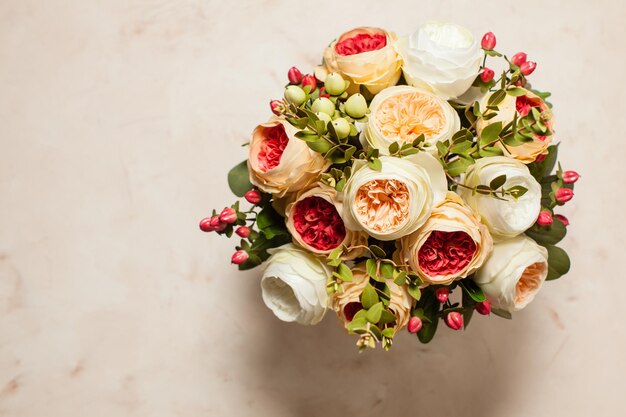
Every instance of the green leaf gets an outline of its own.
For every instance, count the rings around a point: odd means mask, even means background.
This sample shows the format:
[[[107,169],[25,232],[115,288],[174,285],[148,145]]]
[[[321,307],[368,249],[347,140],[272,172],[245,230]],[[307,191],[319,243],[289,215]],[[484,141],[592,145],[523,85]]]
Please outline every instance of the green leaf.
[[[369,248],[375,256],[379,258],[383,258],[387,256],[385,251],[383,249],[376,245],[370,245]]]
[[[390,339],[394,337],[395,333],[395,329],[392,327],[388,327],[382,331],[382,335]]]
[[[345,263],[341,263],[338,268],[338,272],[340,276],[342,281],[347,282],[351,282],[353,279],[353,274],[351,270]]]
[[[390,263],[386,262],[382,262],[381,264],[380,271],[384,278],[389,279],[393,278],[393,274],[395,269],[394,266]]]
[[[470,157],[460,156],[459,159],[452,162],[447,165],[447,171],[450,176],[455,177],[465,172],[470,166],[474,164],[474,159]]]
[[[439,310],[439,303],[431,290],[425,298],[423,309],[424,317],[428,320],[423,320],[423,327],[417,334],[419,341],[425,344],[430,342],[434,336],[436,332],[439,321],[437,314]]]
[[[384,307],[382,302],[378,302],[368,309],[366,317],[367,321],[374,324],[378,323],[380,321],[382,313]]]
[[[498,138],[500,133],[502,130],[502,122],[496,122],[489,125],[482,130],[480,137],[480,145],[483,146],[487,145],[493,142]]]
[[[249,253],[249,256],[247,260],[243,263],[239,265],[238,264],[238,269],[243,271],[244,270],[248,270],[253,268],[261,264],[264,261],[259,256],[253,253]]]
[[[258,229],[262,230],[271,226],[284,224],[284,218],[270,205],[266,205],[257,216],[256,222]]]
[[[379,158],[373,158],[372,160],[368,162],[368,166],[373,170],[377,171],[381,171],[382,169],[382,164]]]
[[[526,231],[526,234],[538,243],[542,245],[553,245],[559,242],[566,236],[567,232],[566,226],[562,222],[558,221],[554,221],[550,226],[541,226],[536,224]]]
[[[569,257],[566,252],[562,249],[556,246],[550,245],[545,246],[548,251],[548,274],[546,280],[553,280],[557,279],[568,272],[570,268],[570,261]],[[556,221],[553,223],[561,223]]]
[[[506,183],[507,178],[506,174],[501,174],[503,175],[498,176],[492,180],[491,181],[489,185],[492,190],[496,190],[498,189]]]
[[[492,307],[492,308],[491,312],[498,316],[509,320],[512,319],[512,316],[510,312]]]
[[[306,142],[309,147],[309,148],[316,152],[323,154],[327,152],[331,149],[333,145],[324,139],[319,139],[310,142]]]
[[[377,293],[373,286],[368,283],[365,287],[360,297],[361,303],[364,309],[369,309],[377,303],[379,302],[379,298]]]
[[[451,147],[450,152],[454,154],[462,154],[462,153],[467,151],[468,150],[473,146],[473,142],[469,141],[465,141],[457,144]]]
[[[421,291],[419,287],[419,285],[413,284],[408,286],[407,287],[407,291],[412,298],[419,301],[421,297]]]
[[[377,268],[377,264],[376,260],[372,259],[368,259],[366,262],[366,270],[369,276],[377,280],[378,280]]]
[[[466,291],[462,291],[462,303],[463,309],[464,329],[467,329],[473,315],[476,303],[468,294]]]
[[[274,226],[269,226],[261,230],[261,233],[268,239],[272,239],[275,237],[283,235],[289,235],[289,234],[284,225],[272,225]]]
[[[403,286],[406,282],[406,278],[407,276],[406,272],[402,271],[400,271],[394,279],[394,283],[399,286]]]
[[[488,106],[496,106],[502,102],[506,96],[506,91],[501,89],[496,91],[489,97],[488,102]]]
[[[367,325],[367,321],[365,317],[361,317],[357,318],[355,317],[351,322],[347,324],[346,329],[351,332],[353,332],[356,330],[365,328]]]
[[[476,302],[481,302],[486,300],[486,296],[480,287],[470,278],[468,278],[458,281],[460,285],[470,298]]]
[[[232,192],[238,197],[243,197],[247,192],[253,188],[253,186],[250,182],[249,177],[248,164],[247,166],[247,160],[240,163],[231,169],[228,174],[228,184]]]
[[[399,150],[399,146],[398,142],[394,142],[390,145],[389,146],[389,152],[390,154],[394,154],[398,152]]]

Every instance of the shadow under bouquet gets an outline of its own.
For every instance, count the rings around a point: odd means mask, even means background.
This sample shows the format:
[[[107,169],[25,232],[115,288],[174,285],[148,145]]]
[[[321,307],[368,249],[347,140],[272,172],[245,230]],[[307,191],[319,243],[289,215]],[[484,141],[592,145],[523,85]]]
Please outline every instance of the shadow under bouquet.
[[[358,348],[391,346],[395,334],[405,328],[425,344],[434,337],[440,320],[456,331],[468,326],[474,312],[507,318],[530,303],[546,281],[557,279],[570,269],[567,253],[555,245],[565,237],[569,220],[553,211],[573,197],[573,186],[580,176],[574,171],[563,171],[557,163],[558,146],[549,94],[532,88],[528,79],[537,66],[522,51],[509,57],[495,50],[496,38],[490,31],[479,42],[467,29],[451,23],[429,22],[404,39],[380,28],[361,27],[344,33],[324,50],[322,65],[305,76],[295,66],[289,70],[283,99],[270,101],[272,116],[251,133],[248,159],[231,169],[227,179],[234,194],[248,203],[236,203],[201,220],[200,230],[241,238],[231,261],[243,270],[264,264],[261,283],[263,301],[281,321],[316,324],[332,309],[350,334],[358,335]]]

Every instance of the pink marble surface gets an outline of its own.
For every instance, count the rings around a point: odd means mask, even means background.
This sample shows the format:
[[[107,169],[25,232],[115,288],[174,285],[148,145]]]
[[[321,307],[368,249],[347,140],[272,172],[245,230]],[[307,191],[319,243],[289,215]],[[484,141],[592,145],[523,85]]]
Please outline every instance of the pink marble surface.
[[[0,415],[17,417],[148,416],[460,416],[623,416],[626,334],[620,307],[626,288],[622,263],[626,254],[623,179],[626,175],[624,121],[625,3],[613,0],[550,2],[544,0],[512,1],[276,1],[110,0],[0,1],[0,395]],[[513,52],[523,48],[540,64],[533,78],[537,86],[552,90],[564,163],[584,175],[573,202],[563,209],[573,222],[564,245],[573,257],[572,271],[565,279],[547,284],[534,303],[509,322],[494,317],[476,319],[463,335],[444,328],[431,345],[423,346],[407,334],[400,336],[391,352],[356,353],[353,342],[330,315],[319,327],[301,327],[277,321],[261,302],[258,271],[239,274],[228,263],[232,247],[222,239],[198,232],[197,221],[211,209],[232,201],[225,179],[226,170],[246,157],[241,145],[255,125],[268,117],[267,101],[280,95],[286,69],[294,64],[308,70],[319,61],[322,48],[337,34],[356,25],[380,25],[406,35],[421,22],[435,17],[464,24],[478,35],[489,29],[497,34],[500,49]]]

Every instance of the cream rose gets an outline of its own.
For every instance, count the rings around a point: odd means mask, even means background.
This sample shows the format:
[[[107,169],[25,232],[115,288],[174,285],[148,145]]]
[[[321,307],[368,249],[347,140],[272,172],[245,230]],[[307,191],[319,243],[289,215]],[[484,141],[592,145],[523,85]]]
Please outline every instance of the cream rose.
[[[409,37],[401,39],[398,43],[398,49],[404,61],[402,68],[407,84],[431,90],[444,99],[455,99],[464,94],[471,86],[479,72],[483,53],[478,42],[470,31],[455,24],[444,22],[430,22],[423,25]]]
[[[423,152],[404,158],[385,156],[379,157],[382,164],[381,172],[371,169],[365,161],[354,161],[353,172],[343,191],[343,217],[347,227],[353,230],[363,230],[371,236],[384,241],[394,240],[414,232],[426,221],[433,208],[444,199],[447,191],[447,183],[444,170],[437,160],[429,154]]]
[[[257,126],[253,132],[250,144],[250,149],[248,163],[251,183],[268,193],[272,193],[277,197],[282,197],[288,193],[297,191],[317,180],[319,176],[329,165],[329,161],[325,160],[320,154],[310,150],[305,142],[295,137],[297,130],[284,119],[273,118],[267,123]]]
[[[413,271],[417,273],[425,283],[447,285],[458,279],[466,277],[481,266],[493,247],[493,241],[485,225],[480,222],[480,218],[471,211],[457,194],[449,192],[444,201],[434,208],[426,223],[415,232],[402,238],[400,242],[400,252],[403,263],[408,263]]]
[[[352,269],[353,277],[353,281],[342,283],[343,291],[334,293],[331,297],[330,304],[344,325],[348,325],[356,313],[362,309],[360,298],[364,288],[369,282],[369,277],[366,271],[365,262],[357,265]],[[389,308],[396,317],[396,322],[394,326],[396,332],[406,326],[410,318],[410,314],[413,303],[413,300],[404,287],[398,286],[391,280],[387,280],[386,284],[388,285],[390,292],[390,299]]]
[[[359,27],[343,34],[324,51],[324,61],[325,67],[319,67],[315,74],[317,78],[323,81],[327,72],[335,72],[340,74],[351,84],[347,91],[354,93],[359,91],[359,85],[364,85],[371,93],[376,94],[382,90],[397,83],[401,74],[401,59],[395,48],[396,35],[379,28]]]
[[[503,127],[513,121],[515,115],[517,112],[518,118],[527,115],[531,108],[536,107],[545,121],[546,127],[553,131],[554,122],[552,112],[545,102],[539,97],[530,91],[526,90],[526,94],[516,97],[508,94],[498,106],[498,110],[496,116],[488,120],[479,119],[477,122],[477,131],[479,135],[485,127],[496,122],[502,122]],[[498,141],[496,145],[503,149],[505,155],[518,160],[526,164],[534,162],[541,155],[546,155],[548,152],[548,147],[555,141],[554,134],[546,136],[535,135],[532,141],[526,142],[517,146],[508,145],[504,146]],[[480,105],[481,109],[486,109],[487,104],[490,94],[487,94],[481,101]]]
[[[486,294],[492,306],[505,311],[512,312],[520,310],[532,301],[546,279],[548,272],[548,251],[527,236],[519,236],[514,238],[498,242],[494,245],[494,249],[484,265],[474,276],[474,280]]]
[[[323,261],[306,251],[291,244],[287,244],[277,249],[267,261],[261,282],[263,301],[279,319],[288,322],[296,322],[302,324],[317,324],[323,317],[326,311],[328,303],[328,296],[326,290],[326,280],[333,274]]]
[[[434,150],[437,142],[450,139],[460,128],[460,120],[457,113],[448,102],[427,91],[409,86],[396,86],[385,89],[373,99],[370,105],[370,115],[364,133],[368,145],[379,150],[381,154],[388,154],[388,146],[394,142],[398,142],[401,144],[413,142],[419,135],[424,134],[426,144]]]
[[[531,174],[526,166],[520,162],[504,156],[496,156],[478,159],[475,164],[470,167],[463,180],[466,186],[473,187],[480,185],[489,185],[492,180],[502,175],[506,175],[507,179],[503,187],[507,189],[516,186],[524,186],[528,191],[516,200],[509,196],[504,197],[504,201],[493,197],[476,193],[462,187],[458,189],[460,195],[474,211],[481,215],[483,221],[488,227],[492,235],[499,237],[513,237],[525,231],[534,224],[539,214],[541,206],[541,187]]]
[[[335,189],[324,184],[319,183],[312,187],[298,194],[291,203],[286,206],[285,214],[287,227],[292,236],[295,243],[314,253],[326,255],[339,246],[344,245],[349,248],[356,246],[367,245],[367,235],[362,232],[353,231],[345,227],[341,214],[343,210],[343,205],[339,200]],[[347,253],[344,259],[353,259],[363,253],[363,248],[355,248]]]

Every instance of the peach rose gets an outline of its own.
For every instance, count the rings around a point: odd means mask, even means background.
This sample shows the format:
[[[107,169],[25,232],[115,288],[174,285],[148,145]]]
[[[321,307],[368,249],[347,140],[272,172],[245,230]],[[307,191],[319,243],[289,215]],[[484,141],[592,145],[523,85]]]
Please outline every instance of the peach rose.
[[[268,193],[272,193],[277,197],[283,197],[288,193],[298,191],[318,179],[319,175],[328,168],[330,162],[324,159],[322,155],[311,150],[305,142],[295,137],[297,130],[284,119],[272,118],[269,122],[257,126],[252,134],[248,163],[251,183]]]
[[[353,93],[360,91],[358,85],[364,85],[371,93],[375,94],[388,87],[396,84],[400,78],[402,61],[395,48],[396,35],[379,28],[359,27],[343,34],[324,51],[324,61],[325,67],[319,67],[315,74],[322,82],[328,72],[335,72],[340,74],[351,83],[348,92]]]
[[[368,236],[364,233],[353,231],[345,227],[341,214],[343,210],[342,203],[338,200],[336,190],[324,184],[319,183],[300,193],[287,205],[285,212],[287,228],[291,234],[295,243],[314,253],[326,255],[339,246],[344,245],[349,248],[354,246],[367,245]],[[359,248],[348,251],[344,259],[353,259],[361,255],[365,249]]]
[[[400,242],[400,250],[402,263],[408,263],[413,270],[428,284],[440,284],[447,285],[458,279],[465,278],[481,266],[492,249],[493,241],[487,227],[480,222],[480,217],[473,213],[458,195],[452,192],[448,192],[446,199],[434,209],[425,224],[412,234],[402,238]]]
[[[530,112],[533,107],[540,111],[542,118],[546,119],[545,125],[553,132],[553,127],[554,123],[551,110],[543,100],[531,91],[525,90],[526,94],[516,97],[508,94],[498,106],[499,109],[496,116],[488,120],[479,119],[477,123],[477,131],[479,135],[485,127],[496,122],[502,122],[503,127],[513,121],[516,112],[519,118],[525,116]],[[526,164],[532,163],[541,155],[546,155],[549,147],[555,139],[553,135],[545,136],[535,135],[533,140],[522,144],[518,146],[504,146],[498,141],[497,146],[501,147],[505,155],[518,160]],[[480,107],[486,110],[487,102],[490,96],[488,93],[482,100]]]

